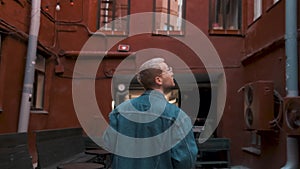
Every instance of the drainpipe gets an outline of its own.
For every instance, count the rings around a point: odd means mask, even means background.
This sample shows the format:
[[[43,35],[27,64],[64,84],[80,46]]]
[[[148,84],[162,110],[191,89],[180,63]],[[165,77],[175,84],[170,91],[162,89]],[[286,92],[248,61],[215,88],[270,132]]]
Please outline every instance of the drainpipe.
[[[286,36],[285,34],[286,41],[285,43],[287,60],[286,67],[286,84],[287,96],[293,97],[294,96],[298,96],[298,66],[297,37],[298,33],[297,32],[297,0],[286,0],[286,15],[285,19],[286,23]]]
[[[298,36],[297,29],[297,0],[287,0],[285,1],[286,9],[286,14],[285,18],[286,26],[286,34],[285,36],[286,40],[285,44],[287,60],[286,61],[286,84],[287,96],[289,97],[293,97],[298,96],[298,67],[297,36]],[[285,165],[280,169],[298,169],[299,163],[298,141],[297,138],[288,136],[287,139],[287,161]]]
[[[37,48],[38,36],[40,24],[40,12],[41,0],[33,0],[35,1],[30,1],[32,2],[31,17],[30,29],[29,34],[28,46],[27,51],[27,55],[25,71],[23,86],[22,97],[20,108],[19,121],[18,128],[18,132],[27,132],[28,128],[30,114],[30,110],[32,93],[34,77],[35,64]]]

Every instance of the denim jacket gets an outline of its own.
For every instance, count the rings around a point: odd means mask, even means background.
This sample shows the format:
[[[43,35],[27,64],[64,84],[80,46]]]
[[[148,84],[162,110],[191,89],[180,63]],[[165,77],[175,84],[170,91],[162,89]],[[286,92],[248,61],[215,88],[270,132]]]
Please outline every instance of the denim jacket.
[[[192,126],[190,118],[182,110],[176,106],[167,102],[163,94],[154,90],[148,90],[139,97],[125,102],[121,104],[109,114],[110,126],[110,130],[107,130],[104,137],[105,143],[108,149],[114,154],[112,157],[112,169],[193,169],[198,151],[192,130]]]

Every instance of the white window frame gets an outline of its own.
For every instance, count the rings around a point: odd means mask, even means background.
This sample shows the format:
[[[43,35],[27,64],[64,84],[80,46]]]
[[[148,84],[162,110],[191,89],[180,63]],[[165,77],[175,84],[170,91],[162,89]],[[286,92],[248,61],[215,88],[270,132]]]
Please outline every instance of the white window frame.
[[[253,21],[257,20],[262,14],[262,0],[254,0],[254,11],[253,15],[254,13],[253,17]]]
[[[152,19],[154,19],[153,24],[153,34],[181,35],[185,34],[184,33],[185,26],[183,21],[184,21],[186,12],[185,5],[187,0],[164,0],[167,5],[167,13],[161,15],[157,15]],[[175,16],[171,14],[171,3],[178,3],[178,8],[177,6],[178,12],[178,17]],[[158,29],[156,23],[159,23],[155,20],[158,19],[160,19],[166,16],[167,17],[166,21],[160,21],[161,27],[159,28]],[[159,0],[153,0],[153,12],[156,13],[157,11],[157,1]],[[171,21],[173,21],[176,20],[176,23]],[[162,17],[160,18],[155,18],[157,17]]]

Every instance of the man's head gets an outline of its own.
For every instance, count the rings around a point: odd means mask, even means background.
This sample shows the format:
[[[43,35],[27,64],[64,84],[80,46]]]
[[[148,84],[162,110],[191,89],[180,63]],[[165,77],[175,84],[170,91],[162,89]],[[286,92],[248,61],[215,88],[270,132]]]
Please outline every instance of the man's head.
[[[139,71],[137,75],[138,81],[143,85],[145,89],[159,89],[163,91],[164,93],[168,91],[171,88],[175,86],[174,80],[173,77],[173,72],[171,67],[170,67],[165,63],[163,58],[154,58],[147,61],[140,66]]]

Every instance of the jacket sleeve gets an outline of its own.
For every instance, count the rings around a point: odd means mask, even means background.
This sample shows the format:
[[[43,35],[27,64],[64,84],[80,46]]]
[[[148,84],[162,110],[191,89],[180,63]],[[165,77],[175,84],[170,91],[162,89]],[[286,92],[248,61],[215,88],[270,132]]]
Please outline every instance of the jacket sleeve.
[[[187,128],[191,128],[191,122],[189,117],[187,117],[179,123],[178,130],[178,135],[181,135],[181,137],[185,136],[184,138],[171,149],[172,162],[173,166],[174,169],[191,169],[195,167],[195,164],[197,156],[198,150],[193,133],[191,129],[186,134]]]
[[[117,118],[117,114],[115,109],[114,111],[109,114],[109,117],[110,123],[108,127],[105,131],[102,137],[104,144],[105,149],[110,151],[111,152],[115,152],[116,146],[117,137],[117,133],[116,131],[118,127]]]

